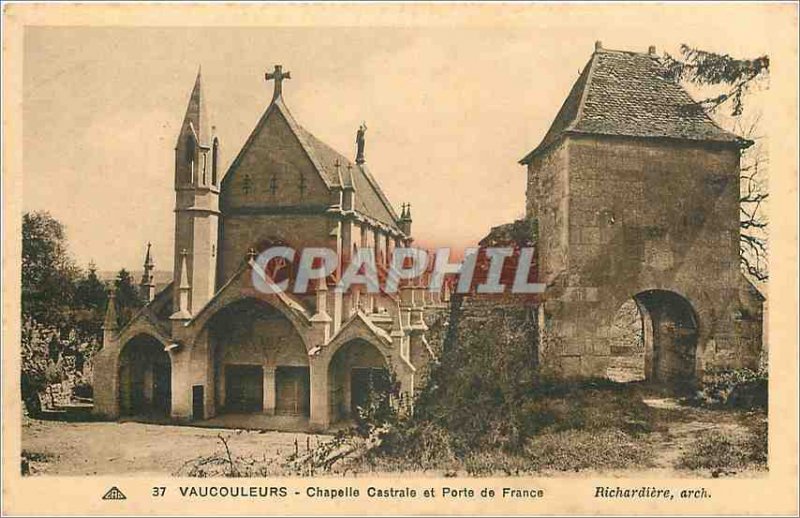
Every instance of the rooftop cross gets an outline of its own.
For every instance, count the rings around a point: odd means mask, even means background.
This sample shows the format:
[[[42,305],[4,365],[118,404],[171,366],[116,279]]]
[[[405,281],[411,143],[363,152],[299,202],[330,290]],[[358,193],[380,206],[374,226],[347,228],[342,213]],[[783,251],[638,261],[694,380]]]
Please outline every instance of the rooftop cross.
[[[274,72],[267,72],[265,75],[265,80],[275,80],[274,88],[273,99],[274,100],[282,96],[282,81],[285,79],[291,79],[290,72],[283,73],[282,69],[282,65],[274,65]]]

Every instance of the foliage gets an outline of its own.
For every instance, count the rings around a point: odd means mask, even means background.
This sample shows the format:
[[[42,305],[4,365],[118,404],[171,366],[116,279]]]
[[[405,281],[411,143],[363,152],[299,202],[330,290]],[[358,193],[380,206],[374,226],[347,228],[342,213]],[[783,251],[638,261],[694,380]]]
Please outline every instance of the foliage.
[[[701,85],[723,85],[728,88],[724,93],[702,101],[705,108],[713,110],[728,103],[731,107],[731,115],[736,116],[741,115],[744,109],[743,99],[753,85],[768,78],[770,61],[769,56],[764,55],[751,59],[738,59],[726,54],[721,54],[694,48],[682,43],[681,48],[682,59],[677,59],[667,54],[664,62],[674,78],[685,80]]]
[[[427,386],[420,395],[415,405],[415,416],[455,433],[453,445],[457,452],[479,449],[487,446],[498,447],[519,447],[523,441],[521,427],[525,417],[522,408],[530,390],[536,380],[534,336],[535,332],[535,321],[525,308],[504,308],[491,311],[489,318],[479,318],[470,326],[451,325],[452,336],[448,336],[440,364],[431,369]],[[477,308],[478,313],[484,313],[483,308]]]
[[[22,322],[21,357],[22,368],[21,373],[21,390],[23,401],[29,414],[34,415],[38,414],[42,408],[37,394],[43,390],[47,382],[48,372],[51,362],[49,355],[49,343],[53,338],[52,334],[48,333],[32,319],[28,318]]]
[[[143,305],[139,292],[132,276],[127,270],[123,268],[118,272],[117,277],[114,282],[118,314],[118,323],[122,326],[129,322],[134,315]]]
[[[476,473],[538,470],[544,466],[546,455],[555,456],[554,449],[531,448],[542,437],[550,437],[550,444],[575,442],[583,445],[601,465],[618,466],[641,459],[635,447],[615,460],[601,458],[602,443],[592,443],[594,437],[605,437],[608,433],[624,442],[653,429],[651,412],[638,395],[636,384],[623,385],[603,380],[594,380],[572,383],[543,379],[537,374],[535,345],[536,323],[528,309],[520,307],[484,307],[474,301],[478,306],[464,307],[460,314],[472,314],[469,325],[451,326],[440,362],[432,366],[428,382],[416,399],[413,414],[398,412],[383,415],[376,421],[374,414],[363,417],[373,425],[365,428],[374,444],[360,459],[359,467],[413,470],[438,469],[448,471],[463,469]],[[562,464],[582,469],[577,457]]]
[[[24,213],[22,228],[22,313],[45,325],[60,325],[74,300],[75,284],[80,272],[67,253],[66,237],[63,225],[46,212]]]
[[[76,284],[76,304],[80,307],[104,311],[107,300],[107,292],[105,284],[99,278],[97,274],[97,269],[95,263],[89,263],[86,275],[79,279]]]
[[[48,383],[60,382],[68,375],[82,384],[89,383],[81,377],[84,365],[100,347],[102,339],[102,326],[106,302],[105,286],[97,275],[96,267],[91,263],[85,273],[80,270],[68,254],[66,235],[63,225],[46,212],[24,213],[22,233],[22,330],[21,337],[22,363],[22,396],[29,412],[36,413],[40,410],[38,395]]]
[[[503,473],[507,475],[517,475],[534,472],[550,471],[575,472],[592,469],[622,469],[632,467],[642,468],[651,465],[653,453],[651,444],[640,440],[620,430],[604,429],[597,431],[576,430],[572,429],[558,432],[548,431],[531,439],[520,456],[494,451],[484,451],[468,455],[464,462],[468,474],[475,476]]]
[[[768,372],[766,368],[761,368],[754,370],[747,368],[725,369],[708,372],[704,377],[695,398],[696,403],[713,406],[726,406],[744,408],[751,408],[758,407],[766,409],[768,401]]]
[[[403,402],[395,400],[399,392],[399,384],[393,372],[387,381],[388,387],[393,387],[391,391],[378,390],[371,377],[364,404],[357,407],[357,412],[355,416],[355,430],[357,434],[363,437],[368,437],[374,433],[376,428],[383,426],[387,423],[396,419],[398,414],[398,408],[392,405],[394,399],[398,404]]]
[[[703,88],[724,88],[723,92],[700,101],[700,105],[711,112],[723,107],[730,107],[729,115],[733,118],[732,130],[755,143],[743,151],[741,168],[740,223],[740,257],[743,271],[757,281],[765,281],[768,277],[767,221],[764,210],[764,205],[768,197],[766,183],[768,160],[764,146],[759,142],[762,138],[757,131],[759,120],[756,116],[752,122],[745,122],[745,97],[755,89],[766,84],[769,78],[770,56],[764,55],[750,59],[738,59],[726,54],[720,54],[699,49],[683,44],[681,48],[681,59],[665,54],[665,64],[674,79],[687,81]]]
[[[761,469],[767,469],[768,438],[766,418],[758,421],[751,428],[746,436],[741,436],[714,430],[700,436],[694,444],[682,454],[677,463],[678,468],[696,470],[709,470],[714,477],[727,474],[732,474],[743,469],[750,468],[754,466]]]

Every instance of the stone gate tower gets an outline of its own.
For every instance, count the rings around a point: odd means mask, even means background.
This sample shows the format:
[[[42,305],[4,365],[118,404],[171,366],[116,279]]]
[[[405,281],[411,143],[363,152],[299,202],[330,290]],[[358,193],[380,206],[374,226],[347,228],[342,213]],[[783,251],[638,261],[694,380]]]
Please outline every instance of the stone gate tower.
[[[652,46],[647,54],[603,49],[599,43],[541,143],[519,162],[527,166],[527,216],[538,221],[537,243],[540,278],[548,287],[539,308],[540,367],[565,376],[604,377],[614,350],[611,328],[615,313],[625,301],[634,299],[642,318],[646,378],[669,382],[691,382],[713,367],[755,366],[760,354],[763,298],[743,276],[739,266],[739,163],[741,150],[753,143],[721,129],[679,85],[668,77]]]

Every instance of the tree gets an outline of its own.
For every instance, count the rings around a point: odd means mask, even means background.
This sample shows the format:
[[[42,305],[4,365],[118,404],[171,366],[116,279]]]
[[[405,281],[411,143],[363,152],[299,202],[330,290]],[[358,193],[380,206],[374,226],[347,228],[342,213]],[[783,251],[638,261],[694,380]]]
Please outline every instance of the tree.
[[[21,386],[22,397],[29,412],[34,416],[40,409],[38,394],[50,383],[60,382],[67,376],[80,375],[83,363],[99,346],[102,335],[101,328],[105,305],[105,293],[103,284],[97,277],[96,270],[92,264],[84,276],[68,254],[64,226],[45,211],[23,214],[22,241],[22,280]]]
[[[115,287],[119,322],[121,326],[129,322],[137,310],[142,307],[142,300],[130,272],[123,268],[118,272],[116,280],[114,281]]]
[[[22,229],[22,291],[21,298],[23,315],[33,318],[40,324],[62,326],[65,313],[74,301],[74,284],[80,273],[67,252],[66,239],[64,226],[45,211],[24,214]]]
[[[754,145],[743,151],[741,164],[740,227],[740,257],[742,269],[756,281],[765,281],[768,277],[768,259],[767,220],[763,210],[768,197],[766,185],[768,161],[763,143],[764,138],[758,132],[758,115],[748,121],[745,116],[745,100],[748,94],[765,85],[769,77],[770,56],[764,55],[751,59],[738,59],[729,55],[702,50],[682,44],[680,60],[666,53],[665,63],[673,78],[689,82],[705,89],[710,89],[718,91],[700,101],[700,105],[710,112],[729,110],[726,116],[731,118],[730,125],[732,130],[753,141]]]
[[[104,310],[107,299],[106,286],[99,278],[97,274],[97,269],[95,263],[89,263],[86,275],[79,279],[76,289],[76,298],[75,302],[78,307],[89,309],[97,309]]]
[[[95,263],[90,263],[86,273],[77,281],[74,306],[72,313],[75,331],[86,340],[93,343],[91,349],[98,347],[102,340],[102,326],[106,309],[107,298],[106,285],[99,279]]]

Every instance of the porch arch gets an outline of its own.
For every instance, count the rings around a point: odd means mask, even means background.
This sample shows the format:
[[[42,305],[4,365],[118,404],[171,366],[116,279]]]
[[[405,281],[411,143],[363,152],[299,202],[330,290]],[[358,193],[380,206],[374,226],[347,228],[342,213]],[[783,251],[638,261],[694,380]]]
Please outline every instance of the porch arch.
[[[144,333],[139,333],[131,338],[122,345],[118,359],[118,388],[117,392],[120,414],[121,416],[165,417],[170,415],[172,388],[172,363],[170,355],[164,349],[164,344],[152,335]]]
[[[245,414],[254,413],[294,415],[300,417],[308,416],[310,409],[310,383],[308,349],[308,337],[282,309],[261,297],[238,297],[209,314],[194,341],[191,360],[195,370],[203,371],[203,404],[205,417],[224,413]]]
[[[369,402],[377,402],[381,404],[389,404],[392,397],[397,395],[398,391],[393,375],[391,359],[376,345],[362,338],[354,338],[339,344],[331,354],[327,369],[329,414],[331,423],[355,417],[358,407],[362,407]],[[376,395],[379,401],[373,400]]]

